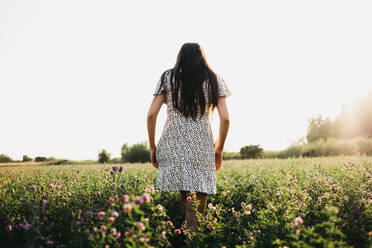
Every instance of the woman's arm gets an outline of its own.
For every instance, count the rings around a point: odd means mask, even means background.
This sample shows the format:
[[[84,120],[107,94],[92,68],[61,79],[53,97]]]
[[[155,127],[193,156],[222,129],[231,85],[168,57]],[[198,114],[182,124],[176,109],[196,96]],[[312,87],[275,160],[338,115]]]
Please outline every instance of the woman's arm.
[[[229,113],[228,110],[226,102],[226,97],[219,97],[218,100],[217,107],[220,119],[219,135],[218,138],[215,148],[215,154],[216,169],[217,171],[220,167],[222,162],[222,154],[227,134],[229,129],[230,123]]]
[[[154,155],[156,148],[155,139],[156,119],[161,107],[164,102],[165,98],[165,94],[161,94],[159,95],[155,95],[153,99],[147,114],[147,126],[149,142],[150,147],[151,151],[151,161],[157,169],[157,163],[154,159]]]

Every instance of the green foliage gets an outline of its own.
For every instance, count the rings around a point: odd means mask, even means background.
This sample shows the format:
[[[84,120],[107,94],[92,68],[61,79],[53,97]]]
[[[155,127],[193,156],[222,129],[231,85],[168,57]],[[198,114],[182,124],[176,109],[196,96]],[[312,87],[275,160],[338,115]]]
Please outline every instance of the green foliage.
[[[335,133],[334,126],[330,119],[328,118],[322,119],[321,115],[317,116],[319,117],[309,119],[309,123],[307,137],[307,141],[309,142],[313,142],[319,140],[326,140],[331,137],[335,137]]]
[[[127,143],[123,144],[121,151],[121,156],[122,162],[141,162],[141,163],[150,161],[150,150],[146,142],[141,142],[143,143],[138,143],[131,146],[127,146],[129,145]]]
[[[38,157],[35,157],[35,162],[43,162],[48,161],[48,158],[40,156],[36,156]]]
[[[199,224],[197,233],[190,234],[177,218],[180,213],[178,207],[179,192],[164,192],[155,188],[157,171],[150,163],[138,164],[126,164],[119,168],[110,166],[106,164],[62,166],[25,166],[20,170],[16,167],[0,167],[0,233],[1,247],[116,247],[277,247],[370,247],[371,238],[372,206],[370,198],[371,186],[370,176],[372,157],[328,157],[320,158],[245,160],[224,161],[217,175],[217,194],[208,196],[207,206],[204,214],[198,213]]]
[[[110,161],[108,162],[113,163],[121,163],[122,161],[120,157],[118,158],[114,158],[110,159]]]
[[[254,158],[254,159],[259,158],[263,150],[259,145],[248,145],[250,146],[245,146],[240,149],[241,158],[243,159],[247,159]]]
[[[108,163],[110,159],[110,155],[105,149],[101,149],[103,150],[99,153],[98,158],[98,162],[101,163]]]
[[[29,162],[34,160],[26,155],[23,155],[23,157],[22,161],[25,162]]]
[[[4,154],[0,154],[0,163],[7,163],[12,161],[12,159],[8,156]]]
[[[241,154],[238,152],[225,152],[224,150],[223,155],[223,160],[233,160],[242,159]]]

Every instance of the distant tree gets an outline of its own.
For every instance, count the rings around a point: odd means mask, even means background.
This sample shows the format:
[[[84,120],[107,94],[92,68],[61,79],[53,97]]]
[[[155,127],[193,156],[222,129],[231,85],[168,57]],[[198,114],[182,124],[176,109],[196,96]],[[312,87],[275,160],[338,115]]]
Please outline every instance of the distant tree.
[[[45,157],[37,156],[39,157],[35,157],[35,162],[43,162],[49,160]]]
[[[240,149],[240,153],[242,158],[244,159],[253,158],[259,158],[263,150],[260,146],[261,145],[248,145],[250,146],[245,146]]]
[[[321,115],[318,115],[318,117],[312,118],[309,121],[308,128],[308,132],[306,137],[308,142],[313,142],[322,139],[325,141],[329,138],[334,137],[335,137],[335,130],[334,125],[329,118],[323,119]]]
[[[143,143],[139,143],[132,145],[130,148],[126,142],[122,147],[121,152],[121,158],[123,162],[149,162],[150,160],[150,150],[146,142],[141,142]]]
[[[108,153],[107,152],[105,149],[101,149],[103,150],[99,153],[98,158],[98,162],[101,163],[105,163],[109,162],[110,158],[110,154]]]
[[[34,160],[26,155],[23,155],[23,157],[22,161],[25,162],[33,161]]]
[[[0,163],[7,163],[12,161],[12,159],[8,156],[4,154],[0,154]]]

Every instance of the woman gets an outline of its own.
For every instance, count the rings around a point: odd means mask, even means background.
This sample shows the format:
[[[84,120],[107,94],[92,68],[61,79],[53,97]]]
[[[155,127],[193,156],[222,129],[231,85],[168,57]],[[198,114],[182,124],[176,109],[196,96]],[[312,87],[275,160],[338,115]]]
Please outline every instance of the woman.
[[[180,192],[180,199],[179,204],[182,222],[187,224],[191,232],[195,232],[197,228],[197,217],[192,205],[195,198],[191,196],[192,192],[196,192],[196,199],[199,203],[197,211],[204,213],[208,195],[216,194],[216,171],[220,168],[222,161],[222,152],[230,124],[228,111],[225,98],[232,94],[221,76],[213,72],[208,64],[203,50],[198,43],[185,43],[180,49],[175,67],[163,72],[155,88],[154,96],[147,115],[147,124],[149,141],[151,152],[150,158],[154,167],[158,169],[158,178],[156,187],[160,190],[167,192]],[[155,142],[155,131],[157,115],[163,103],[167,104],[167,119],[157,146]],[[219,137],[215,146],[211,128],[210,119],[216,106],[220,117]]]

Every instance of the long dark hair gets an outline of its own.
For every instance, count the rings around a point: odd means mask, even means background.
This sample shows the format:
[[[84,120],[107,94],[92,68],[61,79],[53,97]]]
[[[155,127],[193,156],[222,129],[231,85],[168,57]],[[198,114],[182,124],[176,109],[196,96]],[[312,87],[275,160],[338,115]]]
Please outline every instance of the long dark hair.
[[[190,117],[194,120],[202,117],[205,113],[207,105],[210,113],[212,113],[217,104],[217,75],[208,65],[204,51],[198,43],[184,43],[182,46],[178,54],[176,63],[174,68],[170,69],[170,75],[171,85],[172,103],[174,108],[187,118]],[[207,80],[208,98],[205,99],[203,88],[203,82]],[[164,78],[165,71],[161,77]]]

